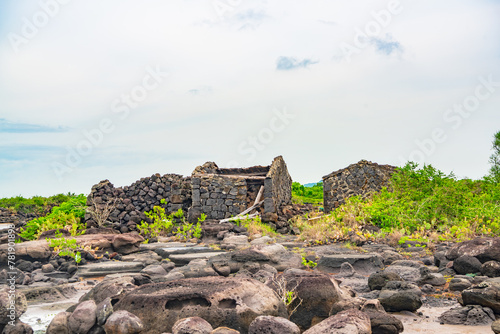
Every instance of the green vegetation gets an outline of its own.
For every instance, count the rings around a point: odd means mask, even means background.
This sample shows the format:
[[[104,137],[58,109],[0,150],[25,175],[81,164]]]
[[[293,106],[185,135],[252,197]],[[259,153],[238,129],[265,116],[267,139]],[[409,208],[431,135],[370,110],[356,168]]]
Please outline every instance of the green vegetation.
[[[420,169],[416,163],[408,163],[394,174],[391,180],[389,189],[385,188],[364,200],[356,196],[348,199],[345,204],[337,208],[327,215],[317,212],[294,220],[293,224],[301,230],[303,239],[321,242],[348,240],[349,233],[353,232],[369,240],[386,237],[397,232],[396,244],[399,240],[415,240],[422,244],[434,241],[454,240],[459,241],[466,240],[478,235],[500,236],[500,184],[486,180],[457,180],[453,174],[445,174],[430,165],[425,165]],[[370,224],[381,227],[381,232],[374,234],[364,231],[363,226]]]
[[[52,239],[46,238],[47,242],[48,242],[50,247],[55,249],[53,250],[57,255],[62,257],[65,256],[71,257],[78,264],[81,260],[81,253],[76,249],[80,248],[75,238],[66,238],[62,237],[62,234],[56,234],[57,239]]]
[[[143,220],[137,227],[140,234],[143,235],[146,240],[160,236],[165,236],[172,234],[180,239],[187,240],[193,238],[201,238],[202,234],[201,223],[206,219],[206,215],[202,214],[198,220],[197,224],[192,224],[187,221],[181,208],[176,212],[169,215],[165,214],[165,208],[158,206],[154,206],[153,210],[144,213],[153,222],[149,223]],[[161,204],[167,204],[166,200],[162,198]]]
[[[302,265],[308,268],[312,269],[316,267],[317,265],[317,263],[313,261],[309,260],[307,260],[303,255],[302,258]]]
[[[302,204],[306,203],[310,203],[314,205],[323,205],[323,183],[319,182],[315,185],[311,187],[306,187],[297,182],[292,182],[292,199],[294,203]]]
[[[386,188],[364,201],[357,197],[352,197],[346,203],[358,209],[354,214],[355,219],[363,223],[369,223],[381,227],[386,233],[396,229],[408,234],[421,230],[434,231],[445,234],[449,233],[458,237],[464,237],[469,234],[487,234],[500,235],[500,185],[484,181],[475,181],[467,179],[457,180],[453,174],[447,175],[428,164],[419,169],[416,163],[409,163],[394,174],[391,180],[392,192]],[[333,213],[337,220],[342,221],[345,213],[341,211]]]
[[[36,196],[29,198],[25,198],[21,196],[0,199],[0,207],[11,209],[17,213],[26,214],[30,213],[38,215],[42,215],[48,213],[53,206],[57,206],[77,196],[74,194],[69,193],[67,194],[60,194],[49,197]]]
[[[267,224],[262,222],[259,216],[253,218],[249,218],[248,216],[242,220],[239,219],[233,222],[237,225],[247,228],[249,235],[253,235],[258,234],[265,236],[276,237],[277,233],[272,227]]]
[[[495,152],[491,155],[490,160],[491,168],[489,174],[486,178],[487,181],[495,183],[500,183],[500,131],[494,135],[493,146],[493,150]]]
[[[70,197],[70,199],[62,203],[58,206],[52,208],[51,213],[46,216],[34,219],[28,222],[24,228],[21,228],[21,232],[19,235],[23,238],[30,240],[34,240],[38,238],[42,232],[54,229],[66,229],[74,236],[84,233],[85,225],[81,221],[85,214],[86,204],[86,196],[82,194],[81,195]]]

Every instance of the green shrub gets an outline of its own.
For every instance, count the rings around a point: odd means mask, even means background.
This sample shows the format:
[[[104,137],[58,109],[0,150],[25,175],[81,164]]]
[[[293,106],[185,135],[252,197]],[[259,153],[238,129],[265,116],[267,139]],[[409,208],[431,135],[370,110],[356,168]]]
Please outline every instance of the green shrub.
[[[36,196],[29,198],[25,198],[21,196],[0,199],[0,207],[8,208],[18,213],[26,214],[30,213],[40,215],[46,214],[52,206],[57,206],[77,196],[68,192],[68,194],[60,194],[49,197]]]
[[[81,221],[85,214],[86,200],[86,196],[82,194],[71,198],[67,201],[62,203],[57,207],[53,207],[51,213],[46,216],[34,219],[28,222],[24,228],[21,228],[20,236],[29,240],[34,240],[38,238],[42,232],[54,229],[67,229],[71,234],[75,236],[84,232],[77,232],[85,229],[85,225]]]
[[[55,249],[53,250],[57,255],[62,257],[67,256],[75,260],[77,264],[81,262],[81,253],[77,250],[80,248],[75,238],[63,238],[61,234],[56,235],[57,239],[46,239],[50,247]]]
[[[337,221],[342,221],[346,212],[354,215],[354,219],[360,222],[374,224],[388,232],[395,229],[410,233],[420,230],[427,230],[450,234],[463,239],[468,235],[467,229],[477,234],[485,234],[500,235],[500,184],[493,183],[480,180],[476,181],[467,179],[459,180],[451,173],[447,175],[428,164],[419,169],[416,163],[409,163],[394,173],[391,179],[389,190],[385,188],[368,199],[362,200],[358,197],[350,197],[344,205],[332,212]],[[356,208],[355,212],[351,209],[345,211],[346,207]]]
[[[319,182],[315,185],[311,187],[306,187],[298,182],[292,182],[292,198],[295,203],[303,204],[306,203],[311,203],[315,205],[322,205],[323,201],[323,183]]]
[[[500,131],[496,133],[495,132],[492,148],[494,152],[493,153],[490,157],[490,161],[491,167],[489,174],[486,178],[488,181],[496,183],[500,183]]]
[[[151,220],[151,224],[143,220],[137,227],[141,235],[142,235],[148,240],[151,238],[155,238],[159,236],[164,236],[170,233],[181,239],[187,240],[193,238],[201,238],[202,234],[201,223],[206,219],[206,215],[202,214],[198,220],[197,224],[192,224],[187,222],[182,209],[180,209],[174,213],[167,215],[164,208],[160,206],[154,206],[152,210],[144,213]],[[162,199],[160,204],[167,204],[166,200]]]

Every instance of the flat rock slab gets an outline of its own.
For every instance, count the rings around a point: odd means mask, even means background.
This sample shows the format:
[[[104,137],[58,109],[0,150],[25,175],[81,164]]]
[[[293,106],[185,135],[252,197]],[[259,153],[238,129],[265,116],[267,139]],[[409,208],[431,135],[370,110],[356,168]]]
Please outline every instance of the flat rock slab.
[[[151,264],[155,264],[162,260],[162,259],[163,258],[153,251],[149,250],[131,254],[123,256],[121,259],[124,262],[140,262],[144,264],[144,266],[150,265]]]
[[[288,249],[291,248],[302,248],[306,247],[306,243],[302,242],[280,242],[280,244]]]
[[[155,250],[155,252],[163,258],[168,258],[172,255],[177,254],[186,254],[201,253],[218,252],[218,251],[211,249],[213,248],[202,246],[196,246],[192,247],[176,247],[160,248]]]
[[[226,253],[224,252],[205,252],[201,253],[197,253],[179,254],[173,254],[169,256],[169,259],[177,265],[179,266],[188,264],[190,261],[200,259],[208,259],[215,256],[220,255]]]
[[[322,256],[318,262],[317,269],[324,272],[333,273],[339,273],[342,263],[347,262],[352,265],[356,272],[363,275],[368,275],[381,269],[384,267],[383,260],[381,256],[377,254],[333,254],[331,255],[326,255]]]
[[[53,278],[58,278],[67,279],[71,277],[71,275],[67,272],[58,271],[54,271],[49,273],[44,273],[45,276]]]
[[[20,286],[16,287],[19,291],[23,292],[29,304],[33,303],[44,302],[52,302],[65,300],[79,293],[72,284],[63,284],[56,286]]]
[[[159,242],[155,243],[141,244],[140,247],[141,250],[154,250],[162,248],[176,248],[183,247],[183,248],[196,246],[197,244],[189,242],[184,243],[180,242]]]
[[[80,266],[77,271],[77,275],[81,277],[93,277],[104,276],[109,274],[124,273],[133,273],[140,272],[144,268],[144,264],[140,262],[130,262],[108,261],[110,262],[97,263]]]

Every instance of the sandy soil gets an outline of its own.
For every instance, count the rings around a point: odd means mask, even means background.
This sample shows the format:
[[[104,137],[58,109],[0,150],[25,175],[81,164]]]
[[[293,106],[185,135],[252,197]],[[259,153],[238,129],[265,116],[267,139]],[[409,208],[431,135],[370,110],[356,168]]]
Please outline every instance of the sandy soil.
[[[440,325],[438,318],[441,314],[455,306],[437,307],[429,307],[425,306],[417,310],[423,314],[422,316],[407,313],[403,314],[393,313],[392,314],[402,321],[405,329],[403,333],[406,334],[429,333],[456,334],[488,334],[493,333],[490,326],[472,326],[450,325]]]

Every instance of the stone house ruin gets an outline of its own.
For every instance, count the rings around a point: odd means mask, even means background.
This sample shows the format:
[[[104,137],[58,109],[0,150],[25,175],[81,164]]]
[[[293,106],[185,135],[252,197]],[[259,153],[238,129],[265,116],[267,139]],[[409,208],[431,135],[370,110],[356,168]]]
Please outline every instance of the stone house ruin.
[[[396,167],[388,165],[381,165],[364,160],[358,162],[345,168],[335,171],[323,177],[324,207],[325,212],[329,212],[344,203],[347,198],[358,195],[366,198],[370,193],[380,191],[383,187],[388,185],[389,180],[391,176],[395,171]]]
[[[218,168],[215,163],[209,162],[196,168],[191,176],[192,192],[192,205],[189,216],[197,216],[204,212],[209,219],[222,219],[237,215],[258,202],[263,201],[263,207],[259,211],[264,220],[274,214],[278,213],[281,207],[291,204],[291,187],[292,181],[283,158],[279,156],[274,159],[270,166],[256,166],[248,168],[236,168],[228,169]]]
[[[101,209],[112,204],[113,208],[108,219],[115,227],[123,232],[134,229],[136,224],[145,219],[144,211],[150,211],[157,205],[165,208],[167,213],[171,213],[181,209],[187,214],[190,221],[195,221],[203,213],[207,215],[207,219],[219,220],[235,216],[257,203],[262,204],[256,208],[264,221],[271,221],[276,220],[281,208],[291,204],[291,187],[292,181],[283,158],[278,155],[269,166],[257,166],[246,168],[220,168],[213,162],[208,162],[201,166],[196,167],[191,176],[187,177],[175,174],[157,174],[139,180],[129,186],[115,188],[107,179],[93,186],[87,200],[89,206],[94,205]],[[94,226],[98,223],[88,212],[84,218],[88,226]],[[166,200],[168,204],[161,204],[162,199]]]

